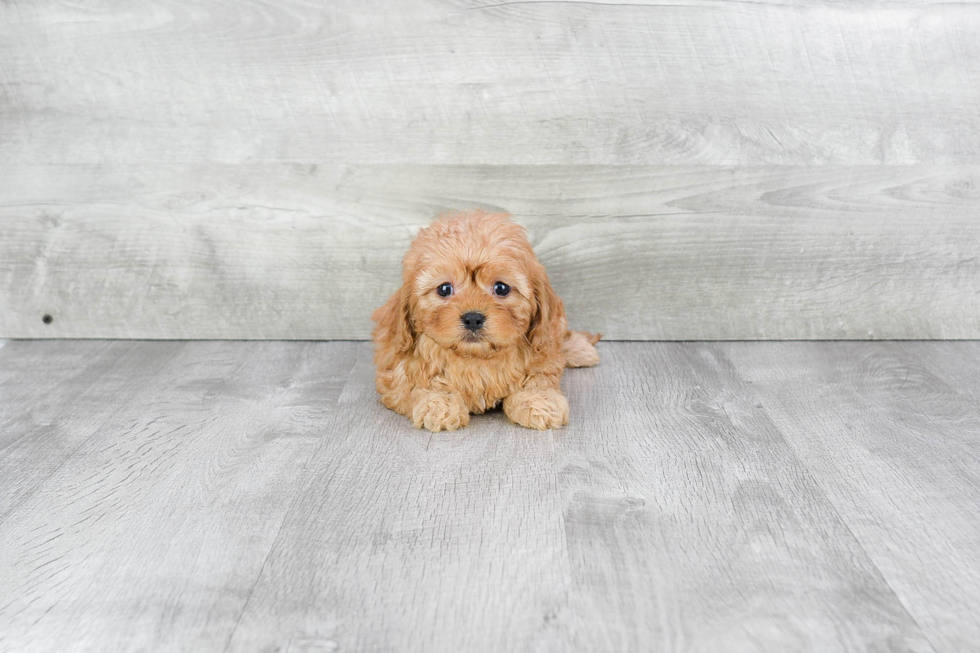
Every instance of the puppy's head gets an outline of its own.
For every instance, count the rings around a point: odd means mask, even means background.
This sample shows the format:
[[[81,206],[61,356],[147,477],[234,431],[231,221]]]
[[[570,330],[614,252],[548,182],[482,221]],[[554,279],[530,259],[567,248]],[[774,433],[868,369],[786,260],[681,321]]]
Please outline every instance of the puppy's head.
[[[403,287],[374,317],[389,339],[400,338],[408,346],[415,335],[423,333],[443,348],[468,357],[489,357],[503,349],[526,341],[536,346],[560,329],[561,305],[549,284],[543,267],[537,259],[522,227],[510,221],[509,216],[478,211],[447,216],[420,231],[403,261]]]

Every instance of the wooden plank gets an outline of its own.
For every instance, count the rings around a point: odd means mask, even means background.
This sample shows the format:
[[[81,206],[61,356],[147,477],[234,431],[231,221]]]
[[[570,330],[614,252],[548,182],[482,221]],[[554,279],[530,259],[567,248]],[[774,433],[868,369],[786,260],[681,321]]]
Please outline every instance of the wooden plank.
[[[604,348],[601,367],[567,378],[569,394],[580,408],[563,442],[561,485],[573,582],[569,592],[575,609],[570,624],[581,624],[582,650],[811,651],[932,650],[917,627],[771,421],[757,408],[752,392],[716,346],[694,343],[609,343]]]
[[[160,343],[151,356],[144,347],[129,343],[98,341],[56,341],[41,346],[32,343],[15,341],[0,350],[0,476],[4,480],[0,497],[0,522],[34,495],[48,477],[57,472],[92,435],[98,432],[130,402],[137,398],[169,359],[182,349],[176,343]]]
[[[980,516],[980,410],[977,399],[980,394],[980,350],[975,343],[802,343],[734,344],[722,346],[761,398],[763,409],[782,431],[836,509],[937,650],[976,651],[980,635]]]
[[[364,339],[371,333],[369,315],[399,284],[399,260],[416,230],[434,216],[453,209],[479,207],[513,212],[525,226],[568,310],[572,325],[618,339],[793,339],[980,338],[980,221],[980,167],[866,167],[436,166],[142,165],[126,166],[1,166],[7,185],[0,189],[0,336],[15,337]]]
[[[346,343],[145,343],[15,342],[0,350],[3,433],[0,448],[0,498],[19,493],[19,500],[0,515],[0,649],[13,651],[86,650],[221,650],[231,633],[298,485],[305,462],[322,441],[322,426],[329,417],[360,346]]]
[[[462,432],[433,434],[413,430],[407,420],[379,406],[371,386],[372,370],[367,355],[360,360],[341,399],[331,436],[310,462],[310,478],[284,523],[227,650],[351,650],[532,651],[712,650],[795,651],[828,650],[933,650],[772,424],[752,403],[749,391],[715,349],[704,345],[605,343],[603,363],[596,369],[570,371],[564,384],[572,407],[571,425],[557,433],[533,433],[508,424],[499,412],[477,417]]]
[[[8,2],[0,5],[0,150],[10,163],[266,162],[536,164],[980,164],[980,122],[976,121],[980,83],[980,8],[969,2],[874,1],[775,2],[489,2],[485,0],[415,0],[398,4],[352,1],[313,4],[299,0],[188,4],[172,0],[92,4],[62,0],[39,3]]]
[[[915,355],[915,364],[920,365],[931,375],[940,379],[945,383],[949,392],[980,400],[980,367],[977,363],[980,358],[980,341],[970,341],[968,342],[936,342],[921,350],[915,348],[911,353]],[[968,399],[963,405],[970,404]]]
[[[373,371],[367,344],[346,388],[328,438],[309,467],[310,475],[302,496],[294,504],[226,650],[426,650],[439,651],[530,650],[542,639],[541,616],[562,603],[568,576],[559,496],[556,490],[556,441],[552,436],[510,425],[499,411],[478,417],[464,432],[434,434],[413,429],[409,421],[380,405],[373,386]]]

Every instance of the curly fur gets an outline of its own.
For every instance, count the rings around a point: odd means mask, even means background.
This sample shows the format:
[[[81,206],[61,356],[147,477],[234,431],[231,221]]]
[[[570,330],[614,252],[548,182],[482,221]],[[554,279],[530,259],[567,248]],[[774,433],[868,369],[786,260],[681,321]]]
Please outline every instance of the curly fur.
[[[502,403],[507,418],[523,426],[539,429],[556,428],[568,423],[569,406],[559,386],[564,367],[594,366],[600,359],[594,345],[602,335],[568,330],[563,304],[555,293],[522,228],[505,215],[476,211],[446,216],[420,231],[403,260],[403,284],[373,315],[377,389],[385,406],[410,418],[417,429],[452,430],[468,425],[470,413],[481,413]],[[460,317],[473,310],[486,316],[484,327],[474,334],[464,327]],[[510,286],[510,294],[501,298],[492,289],[498,280]],[[453,294],[442,298],[435,289],[444,283],[453,283]]]

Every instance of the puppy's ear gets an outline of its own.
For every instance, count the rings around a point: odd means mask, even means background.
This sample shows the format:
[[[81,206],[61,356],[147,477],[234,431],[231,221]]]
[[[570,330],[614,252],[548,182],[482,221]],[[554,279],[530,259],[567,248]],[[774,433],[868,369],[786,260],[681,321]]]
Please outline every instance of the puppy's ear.
[[[402,354],[410,348],[414,340],[414,333],[411,317],[411,309],[409,301],[409,289],[404,285],[390,297],[386,303],[374,311],[371,319],[377,323],[373,333],[374,341],[394,354]]]
[[[536,308],[530,324],[527,336],[529,341],[536,350],[543,352],[549,349],[560,347],[563,341],[566,330],[565,314],[563,304],[553,289],[548,279],[543,266],[538,264],[532,276],[532,283]]]

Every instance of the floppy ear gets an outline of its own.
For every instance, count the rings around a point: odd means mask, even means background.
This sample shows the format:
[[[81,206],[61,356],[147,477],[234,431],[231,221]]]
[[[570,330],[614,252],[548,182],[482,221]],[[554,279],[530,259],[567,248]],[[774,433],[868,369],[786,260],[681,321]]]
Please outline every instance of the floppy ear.
[[[532,276],[532,285],[536,307],[535,312],[531,320],[527,336],[529,341],[535,349],[541,352],[553,347],[560,347],[564,339],[566,328],[564,307],[562,302],[553,289],[547,277],[544,267],[539,264]]]
[[[408,290],[404,284],[390,297],[386,303],[374,311],[371,319],[377,323],[373,333],[373,339],[379,346],[379,353],[382,348],[390,354],[401,354],[408,350],[414,342],[414,333],[411,317]]]

